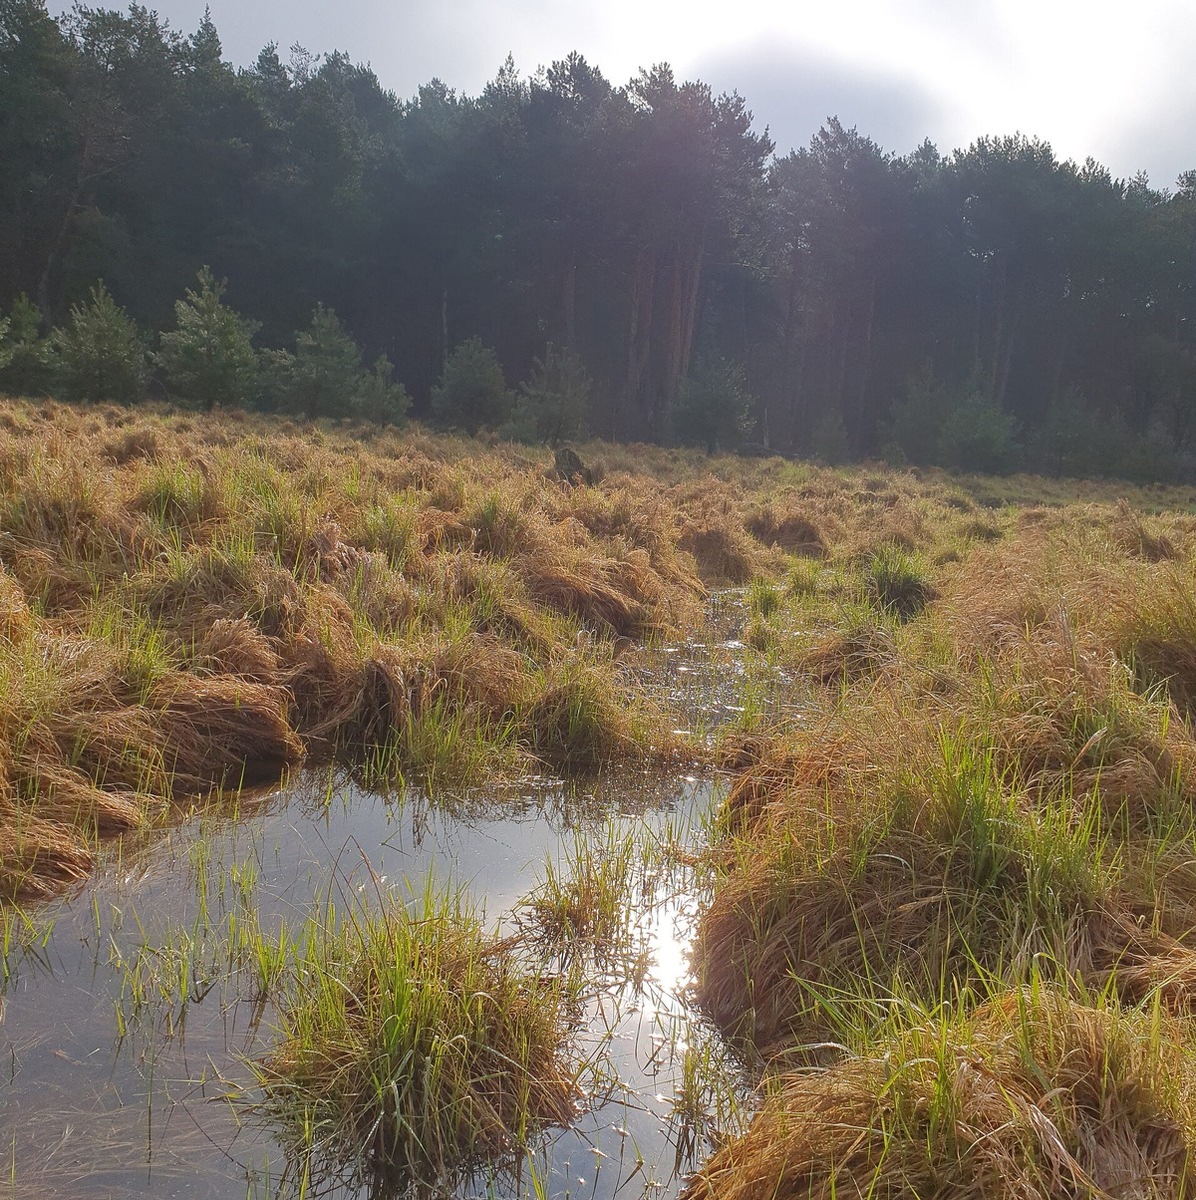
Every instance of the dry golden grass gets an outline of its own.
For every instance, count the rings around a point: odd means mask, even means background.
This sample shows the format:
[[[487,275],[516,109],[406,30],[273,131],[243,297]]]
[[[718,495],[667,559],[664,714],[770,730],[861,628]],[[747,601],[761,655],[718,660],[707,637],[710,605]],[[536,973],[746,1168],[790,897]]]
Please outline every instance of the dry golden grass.
[[[1032,521],[1000,517],[1000,538],[975,538],[956,555],[934,554],[933,603],[905,623],[859,600],[867,592],[851,575],[862,535],[848,532],[831,553],[841,583],[793,589],[801,632],[781,657],[826,691],[804,721],[743,761],[721,817],[720,880],[701,918],[695,955],[701,1001],[720,1024],[764,1054],[791,1057],[808,1043],[846,1037],[878,1020],[891,996],[905,988],[927,1003],[1004,978],[1016,983],[1033,963],[1133,1003],[1154,997],[1176,1012],[1189,1010],[1196,966],[1196,742],[1188,718],[1188,663],[1196,660],[1196,624],[1188,619],[1195,582],[1185,553],[1191,523],[1182,515],[1150,517],[1113,502],[1034,512]],[[904,506],[936,513],[916,534],[924,553],[968,533],[956,524],[966,509],[926,495]],[[1172,549],[1166,556],[1141,548],[1165,529]]]
[[[800,668],[822,685],[836,687],[844,683],[851,683],[875,674],[895,660],[892,631],[880,620],[866,620],[837,631],[829,631],[815,640],[813,644],[799,655],[797,661]]]
[[[0,803],[0,900],[16,894],[25,899],[47,899],[63,890],[84,882],[91,871],[93,856],[86,840],[70,826],[58,821],[44,820],[29,815],[11,803]]]
[[[1180,1198],[1192,1195],[1196,1145],[1196,1087],[1189,1030],[1177,1022],[1079,1005],[1054,992],[1013,992],[988,1003],[967,1020],[926,1020],[886,1037],[826,1072],[789,1076],[765,1103],[745,1136],[720,1150],[683,1192],[684,1200],[788,1200],[841,1197],[949,1197],[965,1200],[1058,1200],[1080,1196]]]
[[[827,550],[822,537],[816,525],[799,511],[769,504],[746,516],[745,525],[746,531],[765,545],[778,547],[788,553],[817,559],[826,558]]]
[[[347,425],[331,428],[234,413],[210,416],[11,402],[0,405],[0,724],[5,804],[24,819],[23,853],[0,856],[0,892],[40,889],[28,864],[51,861],[49,847],[90,847],[92,837],[156,821],[174,801],[276,776],[308,755],[338,755],[387,775],[475,778],[497,770],[583,770],[680,751],[668,719],[615,659],[616,640],[676,637],[699,623],[706,585],[793,576],[787,621],[758,612],[751,642],[823,691],[825,744],[766,737],[777,749],[735,795],[746,860],[757,832],[785,827],[785,806],[820,810],[896,787],[896,750],[910,769],[930,760],[940,728],[990,758],[1010,803],[1036,820],[1069,789],[1078,812],[1136,829],[1147,840],[1190,801],[1188,712],[1196,695],[1196,613],[1191,562],[1196,530],[1185,493],[1131,491],[1045,481],[954,479],[935,473],[827,469],[776,459],[741,461],[649,447],[582,447],[597,486],[562,486],[546,452]],[[1125,868],[1178,903],[1188,876],[1144,850]],[[950,879],[939,852],[926,848],[929,877]],[[1187,946],[1176,920],[1158,930]]]
[[[928,1003],[945,989],[973,987],[989,976],[1015,978],[1033,961],[1048,961],[1061,974],[1136,1000],[1154,987],[1173,1008],[1188,1004],[1196,955],[1196,875],[1189,865],[1196,832],[1196,741],[1163,702],[1144,700],[1128,687],[1128,672],[1107,657],[1085,662],[1070,646],[1042,645],[1041,634],[986,664],[981,681],[941,688],[934,676],[895,670],[860,694],[845,693],[818,723],[787,738],[738,777],[720,819],[722,878],[700,920],[695,956],[701,1002],[724,1029],[750,1040],[764,1056],[843,1034],[840,1026],[882,1011],[886,996],[905,986]]]
[[[196,418],[158,411],[8,402],[0,406],[0,734],[11,818],[22,817],[21,845],[0,857],[0,895],[34,894],[75,877],[87,840],[156,821],[170,802],[277,778],[312,753],[368,760],[379,780],[401,773],[472,776],[493,770],[592,769],[623,759],[674,754],[665,719],[630,694],[612,663],[612,639],[674,635],[698,621],[704,590],[677,544],[683,518],[649,478],[626,476],[596,488],[567,488],[551,477],[546,454],[354,426],[336,430],[231,413]]]

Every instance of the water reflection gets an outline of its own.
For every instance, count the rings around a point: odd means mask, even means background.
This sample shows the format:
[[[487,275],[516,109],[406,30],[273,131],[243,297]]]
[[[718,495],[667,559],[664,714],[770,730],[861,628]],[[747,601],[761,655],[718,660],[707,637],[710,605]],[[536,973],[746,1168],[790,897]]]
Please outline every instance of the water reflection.
[[[495,924],[510,917],[567,840],[613,827],[635,829],[646,841],[695,821],[712,801],[709,781],[641,776],[575,789],[536,779],[511,788],[431,800],[417,792],[390,798],[365,793],[346,780],[307,775],[288,788],[196,813],[174,827],[110,844],[91,882],[37,914],[51,931],[44,937],[28,929],[5,957],[0,1018],[0,1129],[17,1196],[267,1197],[292,1194],[302,1181],[242,1101],[253,1077],[245,1062],[269,1047],[273,1017],[238,935],[251,921],[277,940],[316,910],[415,894],[430,873],[469,885]],[[709,1074],[723,1095],[735,1095],[735,1067],[685,1002],[694,895],[675,870],[654,876],[636,918],[645,953],[640,980],[609,979],[587,1005],[582,1043],[593,1064],[594,1102],[571,1129],[552,1131],[514,1175],[467,1180],[458,1195],[632,1196],[677,1190],[685,1121],[693,1122],[693,1058],[716,1046]]]

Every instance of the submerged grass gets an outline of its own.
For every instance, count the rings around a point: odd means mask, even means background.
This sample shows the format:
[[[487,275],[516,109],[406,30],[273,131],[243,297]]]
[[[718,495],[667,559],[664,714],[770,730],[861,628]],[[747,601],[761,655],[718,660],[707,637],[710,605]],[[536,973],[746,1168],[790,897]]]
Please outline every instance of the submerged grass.
[[[642,828],[628,827],[611,818],[597,832],[579,827],[565,844],[562,861],[546,861],[543,878],[521,903],[520,921],[537,944],[566,960],[589,954],[604,969],[614,968],[620,974],[642,973],[643,931],[638,927],[645,908],[653,898],[668,852]]]

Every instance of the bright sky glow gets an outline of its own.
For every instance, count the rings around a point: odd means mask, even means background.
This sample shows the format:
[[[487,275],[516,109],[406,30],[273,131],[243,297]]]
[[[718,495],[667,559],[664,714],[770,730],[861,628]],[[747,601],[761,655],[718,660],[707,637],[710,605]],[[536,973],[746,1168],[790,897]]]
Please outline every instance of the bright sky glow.
[[[835,114],[891,151],[906,153],[928,136],[944,153],[983,134],[1025,133],[1045,138],[1061,157],[1095,157],[1119,177],[1146,170],[1156,187],[1171,187],[1180,171],[1196,167],[1196,80],[1196,11],[1187,0],[1141,0],[1134,6],[1103,0],[843,0],[836,4],[806,0],[745,0],[737,4],[707,0],[376,0],[209,0],[228,58],[247,64],[269,40],[285,50],[296,41],[315,51],[341,50],[372,65],[384,84],[405,98],[434,76],[469,95],[478,92],[510,51],[524,74],[577,49],[616,83],[626,82],[641,67],[668,60],[681,78],[701,78],[719,90],[738,90],[763,126],[769,125],[780,152],[805,144],[827,116]],[[185,33],[197,27],[206,0],[160,0],[158,12]]]

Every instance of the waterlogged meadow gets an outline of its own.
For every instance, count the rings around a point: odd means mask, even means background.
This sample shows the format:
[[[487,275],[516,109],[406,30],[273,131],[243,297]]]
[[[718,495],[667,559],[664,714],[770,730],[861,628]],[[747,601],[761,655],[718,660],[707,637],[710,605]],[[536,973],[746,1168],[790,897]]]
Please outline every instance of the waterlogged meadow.
[[[723,459],[647,448],[580,447],[592,485],[559,480],[546,453],[373,429],[12,403],[0,411],[0,942],[0,1118],[11,1195],[394,1196],[1189,1196],[1196,1122],[1192,1005],[1196,992],[1196,603],[1196,493]]]
[[[747,1104],[744,1078],[715,1031],[687,1001],[685,948],[694,915],[692,872],[665,855],[665,847],[689,841],[712,794],[707,782],[640,777],[631,792],[540,784],[446,806],[416,792],[387,798],[362,792],[351,783],[313,776],[303,787],[258,796],[238,810],[200,813],[138,844],[106,845],[87,887],[6,931],[5,1072],[0,1108],[13,1195],[259,1196],[445,1193],[467,1196],[601,1195],[654,1193],[697,1164],[715,1132],[741,1129]],[[538,906],[545,886],[568,890],[612,844],[620,848],[618,954],[593,954],[549,937]],[[714,1098],[695,1111],[691,1096],[700,1086]]]

